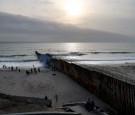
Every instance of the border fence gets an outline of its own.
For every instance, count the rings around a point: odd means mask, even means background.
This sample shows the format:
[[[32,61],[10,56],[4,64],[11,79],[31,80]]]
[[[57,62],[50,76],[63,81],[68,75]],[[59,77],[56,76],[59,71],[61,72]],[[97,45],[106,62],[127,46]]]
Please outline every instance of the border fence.
[[[135,115],[135,87],[134,85],[121,80],[113,77],[111,75],[107,75],[102,72],[96,71],[96,69],[94,70],[90,70],[88,69],[75,64],[69,63],[65,61],[57,59],[53,59],[53,61],[51,62],[54,67],[55,64],[55,68],[60,71],[66,74],[72,79],[77,82],[88,90],[95,95],[108,104],[119,112],[120,114],[125,115]]]

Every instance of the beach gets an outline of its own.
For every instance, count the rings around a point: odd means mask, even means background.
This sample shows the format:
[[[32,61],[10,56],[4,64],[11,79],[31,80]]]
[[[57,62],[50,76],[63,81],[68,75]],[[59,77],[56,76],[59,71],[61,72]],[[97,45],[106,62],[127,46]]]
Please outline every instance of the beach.
[[[27,76],[26,71],[25,69],[21,69],[21,71],[13,71],[6,69],[1,69],[0,72],[0,92],[5,94],[19,96],[31,97],[42,98],[42,100],[46,96],[50,99],[52,100],[52,110],[57,110],[57,108],[62,106],[64,104],[78,102],[82,102],[87,101],[88,98],[90,98],[94,100],[95,104],[106,110],[112,109],[102,101],[95,96],[79,85],[74,81],[67,76],[62,73],[58,71],[53,71],[49,69],[45,68],[42,68],[40,72],[36,73],[32,73],[28,75]],[[57,94],[57,98],[56,100],[56,96]],[[22,111],[24,110],[23,108]]]
[[[84,67],[90,70],[94,70],[98,72],[102,73],[111,77],[119,80],[130,84],[135,85],[135,76],[134,78],[135,72],[135,63],[126,63],[124,64],[118,64],[104,65],[105,64],[99,65],[95,65],[89,66],[85,65]]]
[[[32,104],[24,102],[17,102],[12,100],[12,102],[10,99],[6,99],[0,98],[0,114],[14,113],[18,112],[16,113],[26,112],[41,111],[52,111],[52,108],[47,107],[46,105],[38,104]]]

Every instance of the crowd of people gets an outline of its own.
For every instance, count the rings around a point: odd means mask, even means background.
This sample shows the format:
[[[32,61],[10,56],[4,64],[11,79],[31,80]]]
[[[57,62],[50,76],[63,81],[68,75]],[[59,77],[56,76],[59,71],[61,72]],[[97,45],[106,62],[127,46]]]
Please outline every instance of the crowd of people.
[[[20,68],[11,66],[12,67],[8,67],[5,65],[3,65],[3,69],[7,69],[13,71],[19,71],[20,72],[21,71]]]
[[[86,110],[90,112],[93,111],[93,110],[95,106],[95,105],[94,101],[89,98],[86,103],[85,106]]]
[[[28,75],[33,73],[37,74],[37,72],[40,72],[40,68],[35,68],[33,64],[33,68],[29,69],[31,70],[26,70],[26,74]]]
[[[41,71],[40,68],[38,68],[34,67],[34,64],[33,67],[34,68],[29,69],[31,70],[26,70],[26,74],[28,75],[32,73],[35,73],[36,75],[36,73]],[[9,67],[5,65],[3,65],[3,69],[7,69],[13,71],[19,71],[20,73],[21,69],[16,66],[17,67],[10,66],[12,67]]]

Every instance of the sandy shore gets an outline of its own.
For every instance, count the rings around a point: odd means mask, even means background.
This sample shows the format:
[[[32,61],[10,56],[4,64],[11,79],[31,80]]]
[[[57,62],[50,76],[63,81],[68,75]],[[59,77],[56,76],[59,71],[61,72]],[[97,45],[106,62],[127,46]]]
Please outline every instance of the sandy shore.
[[[110,76],[115,78],[116,79],[126,82],[130,84],[135,85],[135,64],[133,63],[127,63],[123,64],[119,64],[105,65],[96,65],[86,66],[84,67],[90,70],[95,70]]]
[[[103,108],[104,109],[111,109],[110,107],[96,97],[90,93],[85,89],[72,80],[67,76],[62,73],[57,71],[54,71],[47,69],[44,68],[40,70],[42,71],[38,73],[37,74],[33,73],[29,75],[26,75],[25,70],[21,70],[21,72],[15,71],[5,70],[1,69],[0,72],[0,92],[3,93],[11,95],[24,96],[32,97],[43,98],[46,96],[50,99],[52,99],[52,105],[54,109],[58,107],[61,107],[63,104],[77,102],[82,102],[86,101],[89,97],[94,100],[95,104]],[[58,99],[56,102],[56,96],[54,95],[58,95]]]
[[[0,114],[13,113],[19,112],[18,113],[22,112],[26,112],[30,111],[28,112],[37,111],[53,111],[53,109],[46,106],[47,105],[39,104],[31,104],[23,102],[17,102],[12,100],[12,101],[8,99],[6,99],[0,98]]]

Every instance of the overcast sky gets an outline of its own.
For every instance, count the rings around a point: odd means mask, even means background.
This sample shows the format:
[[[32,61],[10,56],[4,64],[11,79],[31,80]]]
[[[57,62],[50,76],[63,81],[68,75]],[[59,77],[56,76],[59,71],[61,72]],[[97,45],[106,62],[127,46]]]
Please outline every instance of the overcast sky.
[[[135,41],[135,0],[0,0],[0,25],[2,25],[0,28],[0,41],[13,41],[11,39],[16,41],[19,37],[26,40],[30,41],[30,37],[34,41],[35,34],[44,41],[57,41],[52,37],[55,37],[61,41],[64,41],[64,39],[69,39],[67,41],[83,41],[82,38],[86,38],[86,41],[92,42],[96,41],[103,42],[107,41],[108,42],[117,41],[116,37],[120,41]],[[102,32],[102,38],[99,39],[100,36]],[[50,28],[53,29],[53,31],[50,31]],[[29,16],[31,18],[25,18]],[[38,21],[42,19],[44,21]],[[9,36],[11,36],[10,40],[9,40]],[[24,16],[26,17],[21,17],[21,15]],[[46,38],[46,40],[43,39]],[[17,40],[20,41],[20,39]]]

